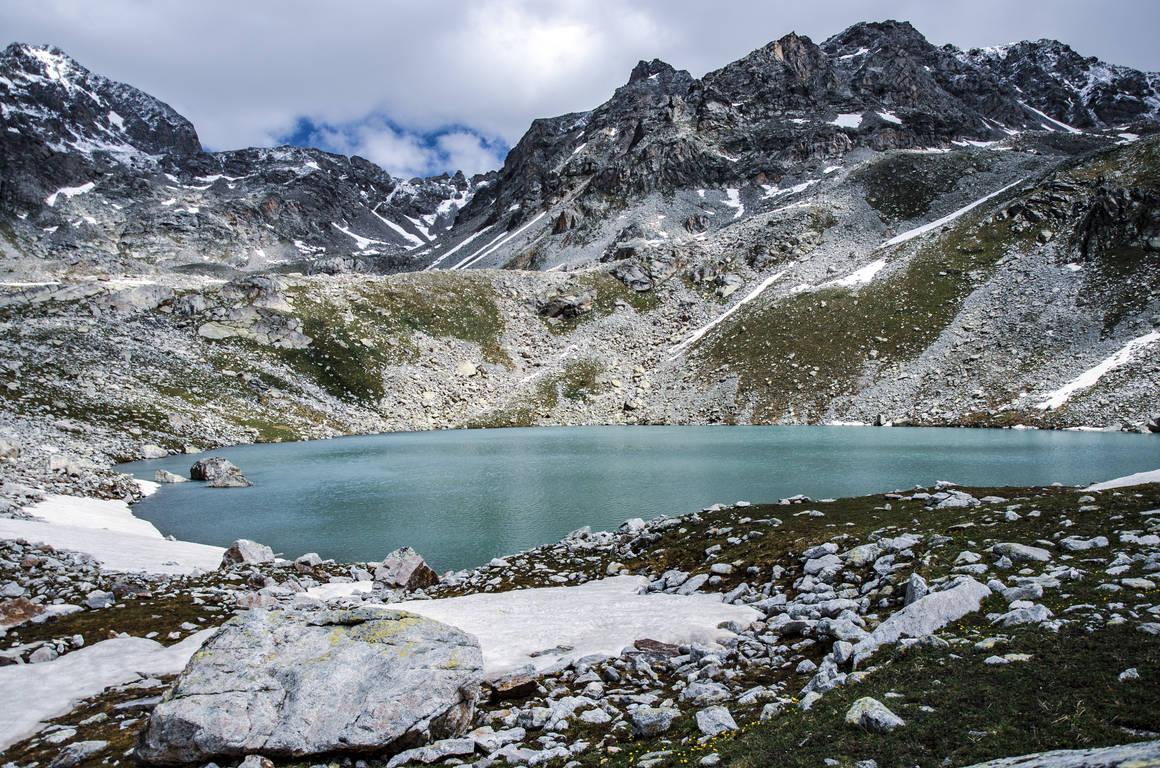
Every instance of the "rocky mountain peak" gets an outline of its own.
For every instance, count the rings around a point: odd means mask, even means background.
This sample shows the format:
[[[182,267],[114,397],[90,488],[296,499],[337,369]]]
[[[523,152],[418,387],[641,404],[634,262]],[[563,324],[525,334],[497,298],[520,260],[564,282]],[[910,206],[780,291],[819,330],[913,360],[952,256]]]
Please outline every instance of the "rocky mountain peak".
[[[4,118],[12,133],[37,137],[60,151],[74,151],[89,155],[96,152],[124,158],[136,155],[193,154],[201,151],[200,141],[192,124],[165,103],[131,86],[94,74],[56,47],[12,43],[0,55],[0,100],[5,104]]]
[[[664,74],[672,74],[676,72],[675,68],[662,60],[654,58],[650,63],[643,60],[639,61],[632,71],[628,83],[632,83],[647,79]]]

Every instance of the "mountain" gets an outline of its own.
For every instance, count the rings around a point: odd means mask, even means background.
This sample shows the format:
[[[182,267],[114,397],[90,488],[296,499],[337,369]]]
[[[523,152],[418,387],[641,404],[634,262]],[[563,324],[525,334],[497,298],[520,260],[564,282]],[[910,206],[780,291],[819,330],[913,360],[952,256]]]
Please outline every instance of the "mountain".
[[[700,79],[658,60],[641,61],[607,102],[594,109],[535,121],[497,172],[398,180],[367,161],[293,147],[204,153],[192,126],[160,101],[91,73],[55,49],[12,45],[0,59],[0,437],[25,447],[16,462],[0,463],[0,476],[38,487],[55,483],[121,495],[121,486],[98,468],[155,450],[393,430],[550,424],[871,423],[1144,429],[1160,412],[1160,143],[1156,76],[1080,57],[1062,44],[1042,41],[971,52],[932,45],[906,23],[859,24],[820,44],[791,33]],[[60,456],[73,456],[86,471],[60,474]]]
[[[4,125],[0,135],[0,211],[7,255],[119,273],[158,267],[225,272],[276,268],[331,271],[389,271],[409,263],[408,253],[429,244],[486,181],[483,175],[470,180],[460,174],[407,181],[393,177],[365,159],[294,147],[209,153],[202,151],[194,126],[167,105],[134,88],[92,73],[56,48],[12,44],[0,56],[0,101]]]

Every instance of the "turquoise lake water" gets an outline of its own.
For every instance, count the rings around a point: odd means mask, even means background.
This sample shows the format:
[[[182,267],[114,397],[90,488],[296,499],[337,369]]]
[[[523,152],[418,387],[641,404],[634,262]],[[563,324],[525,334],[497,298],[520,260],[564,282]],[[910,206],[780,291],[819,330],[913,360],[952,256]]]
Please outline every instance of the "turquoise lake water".
[[[291,558],[309,551],[344,561],[376,561],[400,545],[414,546],[437,571],[473,567],[495,557],[555,541],[575,528],[612,529],[628,518],[686,514],[717,502],[769,502],[800,493],[816,498],[851,496],[951,481],[964,485],[1085,484],[1160,467],[1160,439],[1153,435],[1037,431],[834,427],[565,427],[382,434],[320,441],[228,447],[199,456],[177,456],[122,465],[121,470],[150,481],[158,467],[187,476],[195,459],[220,455],[236,463],[256,486],[244,489],[210,489],[199,483],[168,485],[134,507],[136,514],[180,539],[227,546],[238,537],[258,540]]]

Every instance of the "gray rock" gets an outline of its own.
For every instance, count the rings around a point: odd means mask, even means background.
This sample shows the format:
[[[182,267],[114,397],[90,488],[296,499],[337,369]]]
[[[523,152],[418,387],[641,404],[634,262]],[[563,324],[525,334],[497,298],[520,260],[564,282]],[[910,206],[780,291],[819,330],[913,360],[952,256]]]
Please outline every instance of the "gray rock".
[[[256,754],[247,755],[237,768],[274,768],[273,762],[266,757]]]
[[[905,605],[909,605],[926,596],[929,592],[929,588],[925,580],[918,574],[912,573],[907,582],[905,596]]]
[[[862,697],[854,702],[846,714],[845,719],[846,723],[864,728],[877,733],[885,733],[905,725],[905,721],[900,718],[879,701],[871,697]]]
[[[440,761],[449,757],[474,754],[476,744],[475,740],[470,738],[452,738],[439,740],[424,746],[403,751],[391,758],[386,764],[386,768],[395,768],[399,765],[412,761],[427,764]]]
[[[230,474],[218,477],[208,482],[206,487],[215,488],[239,488],[250,487],[254,484],[241,474]]]
[[[152,714],[138,744],[136,757],[146,764],[167,765],[221,759],[232,760],[255,751],[273,757],[299,758],[326,754],[379,752],[390,755],[414,744],[457,736],[470,724],[482,677],[482,656],[477,640],[460,630],[426,618],[386,608],[364,606],[353,610],[289,611],[252,610],[232,618],[196,654]]]
[[[238,539],[226,551],[223,556],[220,568],[227,568],[233,565],[247,563],[257,563],[272,562],[275,558],[273,550],[269,547],[247,539]]]
[[[376,569],[374,573],[374,580],[376,584],[407,589],[419,589],[438,583],[439,577],[433,570],[429,568],[422,557],[410,547],[402,547],[389,554]]]
[[[723,685],[716,683],[695,682],[689,684],[680,694],[680,699],[697,706],[729,699],[729,692]]]
[[[21,448],[19,444],[13,441],[5,439],[0,439],[0,458],[18,458],[21,454]]]
[[[1016,562],[1048,562],[1052,557],[1052,553],[1045,549],[1011,542],[1002,542],[994,545],[991,550],[998,555],[1005,556]]]
[[[144,444],[141,451],[143,459],[158,459],[168,457],[168,450],[154,444]]]
[[[974,764],[966,768],[1118,768],[1132,766],[1139,768],[1149,768],[1160,764],[1160,740],[1092,749],[1070,750],[1059,750],[998,759]]]
[[[1080,551],[1086,551],[1095,548],[1108,547],[1109,541],[1105,536],[1097,536],[1086,540],[1076,536],[1073,536],[1062,539],[1059,543],[1062,549],[1073,552]]]
[[[998,617],[991,623],[1006,627],[1015,626],[1025,624],[1036,624],[1051,619],[1053,614],[1047,607],[1039,604],[1016,608]]]
[[[479,750],[489,754],[508,744],[522,742],[528,734],[524,728],[517,727],[505,730],[495,731],[491,726],[484,726],[471,731],[468,735],[474,740]]]
[[[189,479],[175,473],[162,469],[158,469],[155,473],[154,478],[155,482],[165,484],[189,482]]]
[[[709,574],[699,574],[693,576],[683,583],[681,587],[677,590],[676,594],[685,596],[690,595],[699,590],[709,579]]]
[[[665,732],[671,727],[673,720],[680,711],[670,708],[640,707],[632,715],[632,726],[635,733],[640,736],[649,737],[658,735]]]
[[[728,710],[722,706],[713,706],[696,712],[696,725],[703,735],[711,737],[727,731],[737,730],[738,726]]]
[[[191,480],[205,481],[211,483],[229,475],[241,475],[241,470],[230,461],[222,457],[211,457],[204,459],[199,459],[191,466],[190,475]]]
[[[98,740],[90,740],[72,743],[61,749],[57,755],[49,764],[49,768],[71,768],[104,749],[108,745],[108,741]]]
[[[988,587],[969,577],[963,577],[956,586],[925,596],[892,615],[876,627],[870,636],[858,642],[854,649],[855,664],[867,657],[879,646],[895,642],[902,637],[922,638],[928,636],[949,623],[979,609],[983,599],[992,593]]]

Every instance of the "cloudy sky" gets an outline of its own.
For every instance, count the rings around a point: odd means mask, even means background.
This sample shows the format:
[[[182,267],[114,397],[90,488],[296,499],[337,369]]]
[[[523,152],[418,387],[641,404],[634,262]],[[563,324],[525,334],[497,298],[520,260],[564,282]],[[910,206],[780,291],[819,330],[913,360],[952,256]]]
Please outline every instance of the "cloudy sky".
[[[1048,36],[1067,42],[1080,53],[1151,71],[1160,70],[1160,48],[1154,41],[1160,21],[1159,0],[971,0],[814,0],[807,2],[780,0],[377,0],[100,0],[0,0],[0,26],[9,41],[57,44],[91,70],[134,85],[166,101],[195,123],[204,146],[213,150],[292,143],[363,156],[402,176],[425,175],[460,168],[469,173],[496,168],[533,118],[592,108],[607,99],[639,59],[660,58],[699,77],[792,30],[820,41],[859,20],[908,19],[934,43],[973,47]]]

